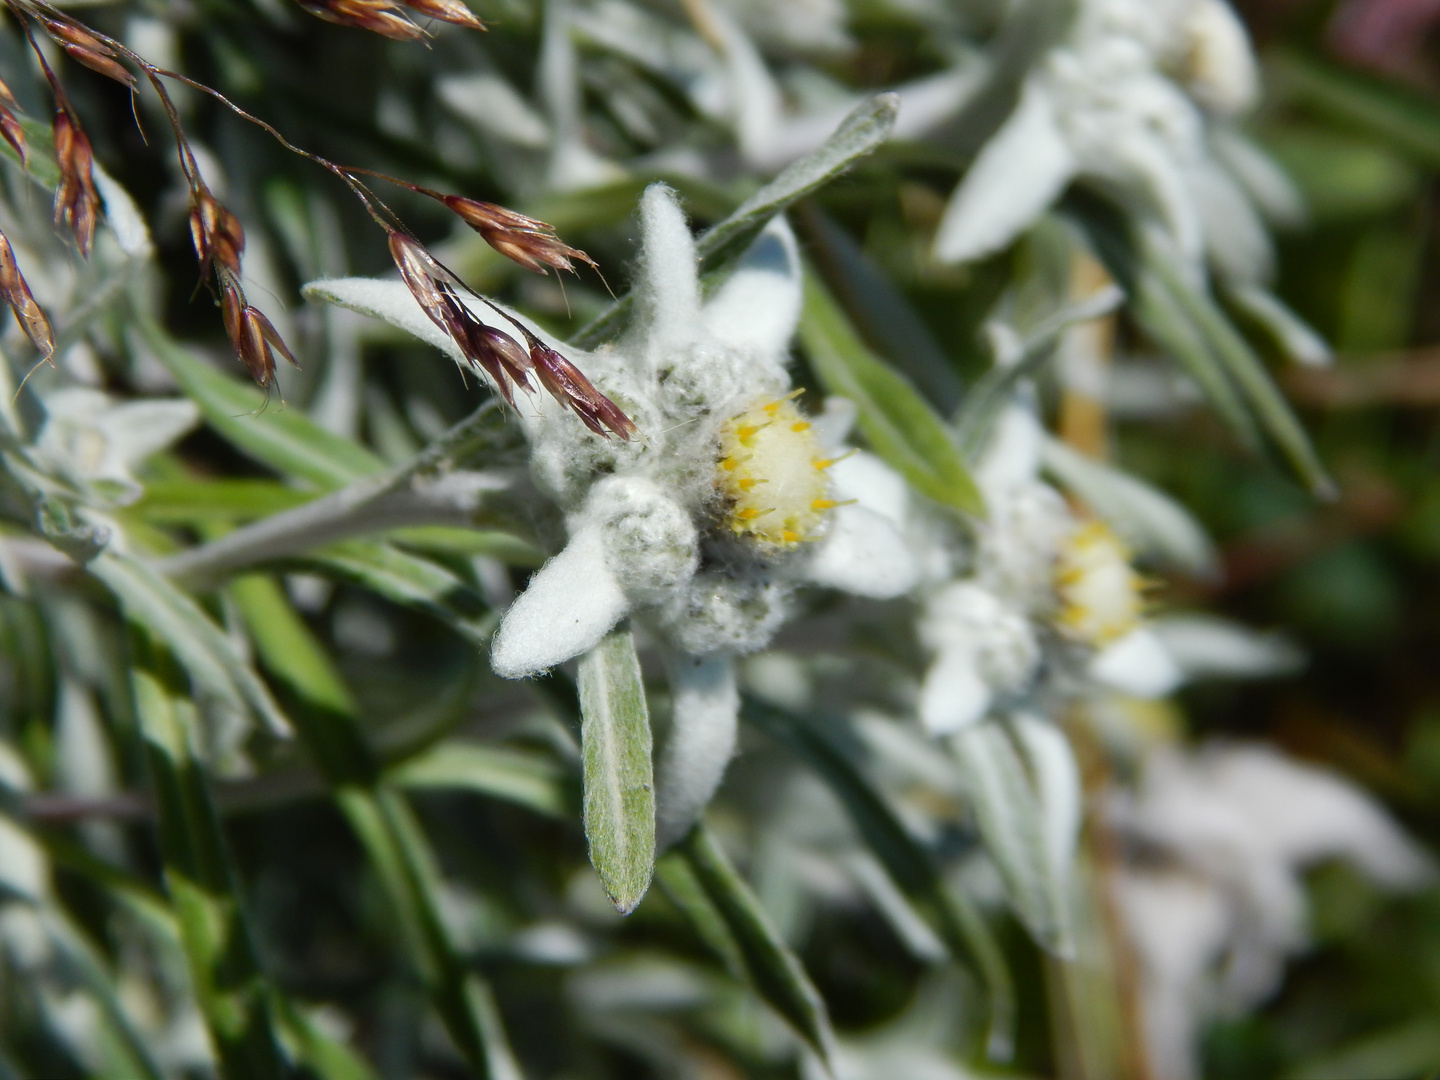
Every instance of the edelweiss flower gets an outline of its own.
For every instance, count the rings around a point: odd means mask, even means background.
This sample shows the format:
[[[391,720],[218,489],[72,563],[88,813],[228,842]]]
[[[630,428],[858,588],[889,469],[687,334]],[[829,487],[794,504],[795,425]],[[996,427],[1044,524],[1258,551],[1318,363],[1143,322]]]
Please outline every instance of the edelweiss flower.
[[[1336,774],[1290,760],[1271,747],[1215,744],[1192,755],[1164,749],[1151,756],[1136,794],[1115,794],[1108,809],[1132,856],[1117,878],[1122,912],[1139,961],[1147,1047],[1159,1080],[1187,1080],[1198,1073],[1194,1041],[1201,1021],[1227,1008],[1249,1008],[1261,1002],[1279,986],[1286,958],[1306,946],[1304,893],[1300,873],[1317,862],[1346,859],[1375,884],[1392,889],[1414,888],[1434,879],[1433,863],[1367,795]]]
[[[1143,621],[1142,581],[1132,568],[1128,549],[1102,521],[1077,517],[1057,490],[1038,479],[1044,435],[1036,418],[1018,405],[1007,410],[975,473],[989,509],[989,520],[976,524],[976,543],[970,574],[941,586],[928,598],[919,628],[921,641],[935,656],[921,687],[919,716],[932,734],[948,734],[979,721],[993,709],[1017,704],[1034,690],[1044,667],[1067,669],[1088,679],[1147,697],[1170,691],[1181,677],[1174,662]]]
[[[507,612],[492,645],[491,666],[506,678],[528,677],[588,651],[627,614],[638,619],[665,653],[673,691],[674,723],[659,769],[657,809],[661,844],[682,834],[711,796],[733,748],[738,698],[731,658],[763,648],[787,616],[795,589],[809,582],[875,598],[897,597],[915,584],[917,574],[900,535],[887,517],[856,502],[870,499],[871,487],[853,481],[875,470],[844,470],[846,484],[828,474],[840,452],[826,436],[834,417],[807,418],[796,404],[784,366],[801,307],[800,268],[796,240],[782,217],[771,222],[727,281],[702,304],[693,237],[671,190],[654,184],[641,202],[642,245],[635,325],[622,339],[589,355],[558,344],[634,422],[642,436],[629,442],[598,438],[571,412],[520,413],[532,451],[531,478],[565,516],[566,541]],[[410,299],[383,282],[318,282],[309,292],[388,318],[445,347]]]
[[[1163,222],[1182,254],[1196,261],[1206,252],[1247,283],[1263,276],[1270,249],[1253,204],[1274,189],[1274,166],[1261,167],[1271,182],[1245,189],[1253,169],[1228,170],[1211,145],[1210,117],[1236,114],[1253,104],[1259,82],[1244,28],[1225,0],[1083,0],[1071,31],[1027,76],[1015,110],[981,151],[950,202],[934,243],[937,256],[946,263],[980,258],[1007,245],[1079,176],[1145,207]],[[1246,145],[1246,162],[1253,167],[1261,155]]]

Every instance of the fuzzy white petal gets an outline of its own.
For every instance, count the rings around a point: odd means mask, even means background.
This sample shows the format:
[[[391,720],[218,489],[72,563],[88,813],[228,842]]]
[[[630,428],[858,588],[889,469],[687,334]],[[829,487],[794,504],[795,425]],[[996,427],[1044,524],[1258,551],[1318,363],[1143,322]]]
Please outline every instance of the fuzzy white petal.
[[[1202,615],[1172,615],[1155,620],[1149,625],[1152,631],[1181,668],[1187,680],[1202,677],[1252,678],[1287,674],[1302,666],[1306,657],[1294,643],[1280,634],[1257,632],[1220,618]]]
[[[509,679],[533,675],[593,648],[626,613],[630,604],[607,564],[602,530],[594,527],[577,531],[565,549],[542,567],[507,612],[492,642],[491,663],[496,673]]]
[[[929,734],[937,736],[952,734],[979,721],[988,711],[994,695],[978,671],[977,658],[973,648],[958,646],[942,650],[928,669],[921,687],[918,709],[921,721]]]
[[[1041,811],[1045,840],[1051,856],[1053,872],[1060,881],[1069,875],[1079,835],[1081,819],[1081,787],[1079,770],[1067,738],[1053,722],[1030,714],[1018,714],[1012,720],[1013,730],[1035,784]]]
[[[734,272],[704,306],[702,319],[705,330],[714,337],[739,349],[752,349],[765,355],[782,354],[788,347],[799,320],[801,304],[801,275],[798,248],[794,234],[781,214],[771,220],[749,248]]]
[[[672,189],[658,182],[647,187],[640,204],[642,247],[637,295],[642,302],[647,333],[647,350],[653,358],[690,339],[694,334],[700,311],[700,298],[697,274],[698,259],[693,238],[683,212]]]
[[[302,294],[307,300],[333,303],[363,315],[378,318],[441,350],[457,363],[464,363],[464,358],[454,341],[430,319],[404,284],[397,279],[351,277],[313,281],[303,287]]]
[[[919,567],[895,525],[879,514],[858,505],[836,507],[827,534],[815,547],[805,575],[812,583],[875,599],[891,599],[908,591],[919,582]]]
[[[901,526],[905,523],[909,501],[909,488],[903,478],[875,455],[862,451],[854,451],[828,469],[833,496],[840,500],[855,500],[862,506]]]
[[[948,205],[935,238],[935,255],[940,261],[950,263],[969,261],[991,253],[1007,245],[1054,201],[1076,173],[1077,162],[1058,124],[1049,91],[1034,81],[1027,85],[1014,112],[981,151]]]
[[[1090,664],[1089,674],[1100,683],[1136,697],[1159,698],[1169,694],[1182,683],[1184,673],[1156,635],[1146,626],[1132,631],[1097,654]]]
[[[667,666],[673,699],[673,723],[658,767],[656,815],[657,847],[660,851],[682,837],[694,824],[718,787],[735,748],[739,699],[733,663],[727,656],[698,657],[685,654],[671,655]]]
[[[1114,530],[1116,534],[1139,553],[1158,557],[1191,573],[1205,576],[1214,572],[1218,561],[1214,548],[1201,526],[1183,506],[1161,491],[1102,462],[1085,457],[1059,441],[1048,438],[1043,443],[1043,462],[1054,477],[1081,499]]]
[[[147,257],[154,251],[148,227],[138,207],[125,188],[116,181],[97,165],[92,165],[92,176],[97,190],[104,204],[106,221],[114,233],[119,246],[126,255],[133,257]]]

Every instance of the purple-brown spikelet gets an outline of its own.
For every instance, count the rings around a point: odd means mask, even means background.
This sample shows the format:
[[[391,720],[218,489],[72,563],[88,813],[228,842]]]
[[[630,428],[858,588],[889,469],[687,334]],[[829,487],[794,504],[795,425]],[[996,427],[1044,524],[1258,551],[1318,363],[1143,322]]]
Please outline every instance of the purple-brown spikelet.
[[[635,426],[620,408],[598,391],[576,367],[508,315],[504,315],[526,338],[526,348],[505,332],[483,322],[461,298],[462,283],[429,254],[417,240],[393,228],[389,234],[390,252],[409,291],[432,321],[453,340],[467,360],[488,374],[508,403],[514,405],[513,386],[530,391],[529,373],[534,372],[541,384],[560,404],[572,409],[593,432],[608,437],[612,433],[628,440],[638,433]]]
[[[0,296],[14,311],[22,327],[36,349],[47,359],[53,354],[55,347],[54,337],[50,322],[34,298],[28,285],[18,267],[11,244],[4,235],[0,232]]]
[[[583,262],[593,267],[595,263],[585,252],[564,244],[550,225],[499,205],[452,195],[434,195],[481,236],[496,251],[527,269],[542,273],[549,267],[565,271],[573,270],[575,261]]]
[[[16,152],[22,165],[26,165],[28,158],[28,143],[23,128],[10,108],[0,104],[0,135]]]
[[[83,65],[134,90],[135,79],[132,73],[119,63],[116,52],[108,45],[82,26],[74,22],[41,16],[40,21],[51,38],[64,49],[67,54]]]
[[[427,37],[426,32],[406,16],[401,8],[387,0],[298,0],[301,6],[317,17],[337,24],[366,30],[395,40],[412,41]]]
[[[54,213],[56,226],[64,225],[70,230],[82,255],[88,257],[92,244],[101,204],[93,179],[93,156],[89,141],[69,107],[63,104],[57,106],[53,121],[54,150],[62,178],[56,192]]]
[[[486,31],[486,25],[466,6],[458,0],[404,0],[405,5],[419,15],[471,29]]]

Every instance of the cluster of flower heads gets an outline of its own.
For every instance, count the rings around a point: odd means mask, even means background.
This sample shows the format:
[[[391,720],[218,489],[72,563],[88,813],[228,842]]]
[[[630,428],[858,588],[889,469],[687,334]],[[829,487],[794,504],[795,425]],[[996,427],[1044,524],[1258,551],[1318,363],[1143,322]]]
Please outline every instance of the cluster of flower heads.
[[[495,309],[527,341],[524,348],[509,334],[485,322],[458,297],[470,291],[456,275],[442,266],[358,177],[373,176],[442,203],[505,257],[534,272],[573,271],[577,262],[596,265],[584,252],[564,244],[547,224],[499,205],[440,192],[369,170],[347,168],[291,144],[272,126],[242,110],[211,88],[154,64],[132,50],[40,0],[7,0],[7,5],[28,36],[54,97],[53,143],[61,179],[55,195],[55,223],[68,229],[82,255],[88,256],[101,207],[89,141],[61,83],[36,43],[33,27],[38,26],[74,60],[134,90],[137,79],[122,61],[138,67],[155,91],[170,122],[190,200],[189,225],[202,279],[214,287],[232,349],[257,383],[268,388],[275,378],[277,356],[298,363],[270,319],[247,300],[242,284],[245,231],[239,219],[216,198],[204,178],[164,81],[173,79],[208,94],[241,117],[259,125],[287,149],[325,168],[347,185],[389,236],[392,255],[406,282],[427,313],[455,342],[466,361],[490,378],[513,405],[513,387],[531,391],[531,373],[555,399],[575,411],[593,432],[631,438],[636,429],[622,411],[597,391],[573,364],[544,344],[514,318]],[[19,270],[8,242],[0,235],[0,291],[45,359],[53,350],[53,331]],[[328,18],[395,37],[421,36],[423,32],[386,2],[342,2],[306,5]],[[408,5],[419,14],[476,29],[485,28],[458,0],[414,0]],[[13,109],[18,107],[7,86],[0,82],[0,131],[24,162],[29,148]]]

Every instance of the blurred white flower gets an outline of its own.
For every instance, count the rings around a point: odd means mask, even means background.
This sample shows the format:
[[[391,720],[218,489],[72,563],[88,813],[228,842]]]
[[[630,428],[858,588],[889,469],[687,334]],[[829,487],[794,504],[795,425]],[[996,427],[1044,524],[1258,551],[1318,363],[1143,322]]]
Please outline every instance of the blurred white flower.
[[[44,397],[46,417],[35,444],[35,457],[86,490],[96,504],[109,507],[128,505],[138,499],[143,491],[132,470],[150,456],[169,446],[199,423],[199,408],[189,399],[146,399],[118,402],[102,392],[88,388],[76,387],[55,390]]]
[[[1434,880],[1434,865],[1370,797],[1337,774],[1296,762],[1269,746],[1215,744],[1191,754],[1167,748],[1152,753],[1135,794],[1115,793],[1107,810],[1133,856],[1116,880],[1122,909],[1139,964],[1148,1048],[1156,1078],[1186,1080],[1198,1073],[1194,1042],[1202,1021],[1224,1010],[1250,1008],[1265,1000],[1280,984],[1286,959],[1306,947],[1303,870],[1328,859],[1345,859],[1379,887],[1407,889]]]
[[[1244,284],[1265,279],[1271,257],[1268,240],[1243,176],[1237,176],[1210,144],[1212,120],[1244,111],[1253,104],[1259,88],[1255,62],[1242,24],[1225,0],[1083,0],[1069,33],[1041,58],[1026,76],[1015,109],[982,149],[950,201],[937,233],[934,252],[943,262],[965,262],[1002,249],[1052,204],[1077,177],[1146,211],[1163,224],[1181,253],[1197,265],[1206,253],[1229,276]]]

